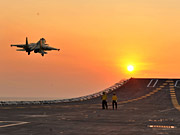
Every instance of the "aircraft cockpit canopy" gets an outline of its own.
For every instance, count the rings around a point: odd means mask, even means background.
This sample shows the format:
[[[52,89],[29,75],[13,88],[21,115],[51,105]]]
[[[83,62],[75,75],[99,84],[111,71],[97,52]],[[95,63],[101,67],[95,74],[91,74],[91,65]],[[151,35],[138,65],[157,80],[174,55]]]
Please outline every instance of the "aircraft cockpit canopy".
[[[42,43],[45,44],[46,42],[47,41],[43,38],[41,38]]]

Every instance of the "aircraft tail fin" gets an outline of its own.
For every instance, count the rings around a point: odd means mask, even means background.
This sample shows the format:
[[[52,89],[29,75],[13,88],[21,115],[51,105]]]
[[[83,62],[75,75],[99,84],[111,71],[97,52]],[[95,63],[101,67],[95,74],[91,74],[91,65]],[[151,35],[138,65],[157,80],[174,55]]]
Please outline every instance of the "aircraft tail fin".
[[[29,48],[28,43],[28,38],[26,36],[26,48]]]

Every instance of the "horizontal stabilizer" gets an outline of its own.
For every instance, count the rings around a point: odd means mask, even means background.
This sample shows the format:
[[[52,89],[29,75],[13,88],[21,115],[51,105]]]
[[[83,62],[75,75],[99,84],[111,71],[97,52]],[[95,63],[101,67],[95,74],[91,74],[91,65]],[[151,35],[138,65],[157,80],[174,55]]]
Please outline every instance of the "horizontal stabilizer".
[[[16,51],[27,51],[24,49],[16,49]]]
[[[23,45],[11,45],[12,48],[13,46],[23,48],[25,46]]]

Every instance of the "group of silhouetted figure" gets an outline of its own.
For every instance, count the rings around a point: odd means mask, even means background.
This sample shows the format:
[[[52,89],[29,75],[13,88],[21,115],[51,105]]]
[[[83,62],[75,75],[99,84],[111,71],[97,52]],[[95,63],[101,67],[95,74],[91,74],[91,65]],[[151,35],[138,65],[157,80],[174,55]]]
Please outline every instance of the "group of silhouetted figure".
[[[102,109],[108,109],[107,100],[107,95],[104,91],[103,94],[101,98],[102,100]],[[112,100],[112,106],[114,111],[114,106],[116,110],[117,108],[117,97],[115,93],[113,93]]]

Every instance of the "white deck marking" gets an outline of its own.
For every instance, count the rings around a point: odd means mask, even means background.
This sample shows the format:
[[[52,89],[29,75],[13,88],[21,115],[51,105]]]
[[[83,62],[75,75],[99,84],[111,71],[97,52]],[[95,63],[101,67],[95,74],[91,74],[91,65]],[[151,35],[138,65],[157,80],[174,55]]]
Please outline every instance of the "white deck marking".
[[[31,122],[27,122],[15,121],[0,121],[0,123],[11,123],[13,124],[8,124],[0,126],[0,128],[13,126],[27,124]]]
[[[157,79],[153,86],[154,87],[155,87],[158,81],[158,79]]]
[[[153,86],[150,86],[154,79],[152,79],[147,86],[148,87],[155,87],[158,81],[158,80],[157,78]]]
[[[177,86],[177,85],[179,81],[178,79],[177,81],[176,81],[174,86],[179,88],[180,86]]]
[[[149,87],[151,83],[153,80],[154,79],[152,79],[147,86],[148,87]]]
[[[158,112],[164,112],[169,111],[174,109],[176,108],[170,108],[172,109],[161,110]]]

